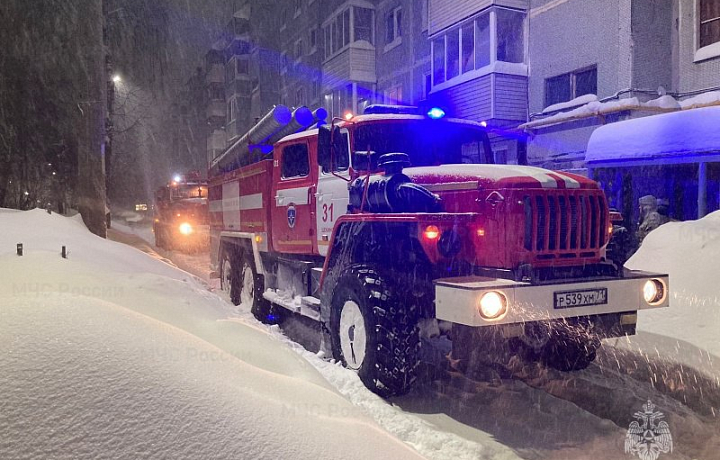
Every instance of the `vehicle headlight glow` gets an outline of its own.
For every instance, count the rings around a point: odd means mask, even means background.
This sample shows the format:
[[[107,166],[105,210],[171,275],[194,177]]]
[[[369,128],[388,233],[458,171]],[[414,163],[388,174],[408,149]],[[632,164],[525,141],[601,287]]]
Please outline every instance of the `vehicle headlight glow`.
[[[643,286],[643,296],[647,304],[654,305],[661,303],[665,299],[665,291],[666,291],[664,283],[658,279],[651,279],[647,280]]]
[[[495,291],[491,291],[483,294],[479,302],[479,313],[483,318],[491,320],[498,319],[507,312],[507,298],[501,292]]]
[[[194,232],[193,231],[193,227],[188,223],[183,223],[179,226],[179,230],[181,234],[185,235],[189,235]]]

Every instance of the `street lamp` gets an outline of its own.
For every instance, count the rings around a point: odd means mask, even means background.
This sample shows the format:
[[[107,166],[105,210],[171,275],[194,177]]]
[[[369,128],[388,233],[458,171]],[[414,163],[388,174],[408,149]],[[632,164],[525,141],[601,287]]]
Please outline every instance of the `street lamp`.
[[[112,79],[113,83],[118,84],[122,82],[122,78],[117,74],[116,74],[112,76]]]

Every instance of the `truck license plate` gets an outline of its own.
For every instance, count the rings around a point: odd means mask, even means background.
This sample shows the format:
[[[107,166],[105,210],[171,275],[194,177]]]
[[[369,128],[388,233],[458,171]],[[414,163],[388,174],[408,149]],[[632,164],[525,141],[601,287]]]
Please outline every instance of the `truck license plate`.
[[[607,292],[607,288],[598,288],[594,289],[590,289],[570,291],[566,291],[554,292],[554,308],[558,309],[580,307],[607,304],[608,300]]]

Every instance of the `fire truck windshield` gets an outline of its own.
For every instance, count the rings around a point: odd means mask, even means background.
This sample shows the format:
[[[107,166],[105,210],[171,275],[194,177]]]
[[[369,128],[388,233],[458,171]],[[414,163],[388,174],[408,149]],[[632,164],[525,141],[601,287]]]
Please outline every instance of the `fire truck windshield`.
[[[449,121],[417,120],[370,123],[357,127],[354,133],[354,151],[357,157],[366,152],[371,152],[371,169],[375,169],[375,165],[379,157],[386,153],[402,152],[408,154],[412,166],[433,166],[445,164],[493,163],[493,154],[485,149],[488,145],[486,132],[471,125]]]
[[[208,198],[207,186],[203,185],[196,185],[182,184],[172,187],[171,198],[175,200],[179,199],[202,198]]]

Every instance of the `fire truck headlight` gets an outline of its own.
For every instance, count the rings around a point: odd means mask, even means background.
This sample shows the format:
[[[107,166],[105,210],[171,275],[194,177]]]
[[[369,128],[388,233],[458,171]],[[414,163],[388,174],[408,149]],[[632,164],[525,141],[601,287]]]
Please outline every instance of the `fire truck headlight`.
[[[661,280],[657,279],[650,279],[644,284],[643,289],[643,296],[645,301],[650,305],[656,305],[660,303],[664,300],[665,296],[666,289],[664,284]]]
[[[188,223],[183,223],[179,226],[179,230],[181,234],[185,235],[189,235],[194,232],[193,231],[193,227]]]
[[[491,320],[498,319],[503,316],[504,316],[507,311],[507,298],[503,293],[496,291],[491,291],[483,294],[480,299],[478,307],[480,315],[485,319]]]

